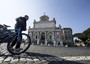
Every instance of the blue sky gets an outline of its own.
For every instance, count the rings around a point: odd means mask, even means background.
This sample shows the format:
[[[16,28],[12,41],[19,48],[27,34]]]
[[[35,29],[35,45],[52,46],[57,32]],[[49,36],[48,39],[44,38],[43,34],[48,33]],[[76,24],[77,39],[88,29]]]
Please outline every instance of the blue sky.
[[[44,13],[49,16],[49,17],[51,21],[54,17],[55,18],[57,23],[57,28],[59,24],[63,27],[61,28],[65,28],[68,27],[72,28],[73,32],[73,33],[82,32],[88,28],[90,27],[90,0],[0,0],[0,24],[5,24],[13,26],[10,28],[14,28],[14,24],[16,23],[15,18],[20,17],[18,16],[23,16],[27,14],[30,17],[27,23],[27,29],[30,25],[32,28],[33,24],[33,20],[36,19],[38,21],[40,16],[44,15]]]

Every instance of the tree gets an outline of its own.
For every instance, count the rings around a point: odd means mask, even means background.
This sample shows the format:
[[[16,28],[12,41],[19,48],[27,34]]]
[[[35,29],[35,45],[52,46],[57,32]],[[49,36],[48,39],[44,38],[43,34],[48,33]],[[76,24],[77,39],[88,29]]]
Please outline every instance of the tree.
[[[83,32],[88,38],[89,40],[90,38],[90,28],[86,29],[88,30],[83,31]]]
[[[90,45],[90,28],[87,29],[81,33],[77,33],[72,36],[75,37],[76,37],[84,42],[85,46],[88,44]]]
[[[72,36],[75,37],[76,37],[84,42],[85,46],[87,45],[86,39],[87,41],[88,37],[83,33],[77,33]]]
[[[86,41],[88,46],[90,46],[90,28],[89,28],[84,31],[83,32],[87,37],[87,41]]]

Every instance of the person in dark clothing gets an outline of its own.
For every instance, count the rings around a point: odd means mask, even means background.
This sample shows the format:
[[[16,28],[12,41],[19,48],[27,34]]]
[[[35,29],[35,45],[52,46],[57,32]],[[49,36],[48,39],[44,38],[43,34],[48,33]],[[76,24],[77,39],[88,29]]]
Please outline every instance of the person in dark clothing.
[[[28,17],[30,16],[26,15],[23,17],[16,18],[16,22],[17,21],[15,25],[15,29],[19,29],[20,27],[21,31],[25,31],[26,29],[26,21],[30,18]]]
[[[28,17],[30,16],[26,15],[23,17],[16,18],[16,20],[15,29],[20,29],[21,31],[22,34],[22,31],[25,31],[26,29],[26,21],[30,18]],[[16,49],[20,48],[20,46],[22,38],[21,38],[19,42],[16,36],[15,39],[12,43],[11,46],[12,48],[16,43],[16,48],[15,46]],[[14,32],[18,32],[18,30],[14,30],[16,31]],[[21,34],[19,35],[21,36]]]

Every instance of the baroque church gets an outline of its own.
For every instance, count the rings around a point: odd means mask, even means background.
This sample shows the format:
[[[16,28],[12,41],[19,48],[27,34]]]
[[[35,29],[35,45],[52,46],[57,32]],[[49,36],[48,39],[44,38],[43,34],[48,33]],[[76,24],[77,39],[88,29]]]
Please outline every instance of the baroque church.
[[[67,44],[73,44],[72,30],[71,28],[63,28],[59,25],[60,26],[56,27],[56,19],[54,18],[51,20],[50,21],[48,16],[44,14],[45,15],[41,16],[39,21],[34,20],[33,24],[33,28],[29,27],[28,32],[28,33],[31,38],[32,43],[35,44],[46,45],[50,45],[59,46],[57,45],[62,46],[63,46]]]

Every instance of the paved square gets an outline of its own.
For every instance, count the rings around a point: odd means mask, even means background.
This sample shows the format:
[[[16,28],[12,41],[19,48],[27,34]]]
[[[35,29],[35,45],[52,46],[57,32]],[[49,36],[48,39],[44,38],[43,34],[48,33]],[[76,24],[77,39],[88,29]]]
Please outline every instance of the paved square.
[[[71,64],[69,63],[74,64],[89,64],[90,62],[90,51],[89,50],[90,48],[80,47],[66,47],[68,48],[64,47],[57,47],[49,46],[41,45],[43,46],[37,45],[31,45],[29,49],[24,53],[23,53],[20,55],[13,55],[8,52],[6,46],[7,48],[6,44],[2,44],[0,47],[0,52],[1,50],[0,55],[0,64]]]

